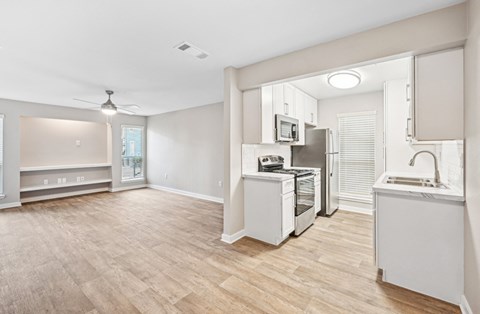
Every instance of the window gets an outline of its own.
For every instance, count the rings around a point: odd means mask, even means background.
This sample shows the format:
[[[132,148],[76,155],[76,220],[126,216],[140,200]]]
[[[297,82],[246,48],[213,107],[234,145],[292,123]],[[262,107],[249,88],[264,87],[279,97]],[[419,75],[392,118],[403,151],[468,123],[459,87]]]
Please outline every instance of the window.
[[[4,115],[2,114],[0,114],[0,200],[2,197],[4,192],[3,191],[3,168],[4,170],[3,161],[3,125]]]
[[[144,128],[140,126],[122,126],[122,181],[125,181],[139,179],[144,179],[144,153],[143,148]]]
[[[339,197],[342,199],[362,202],[371,203],[372,199],[371,193],[373,185],[375,181],[375,152],[376,112],[358,112],[360,113],[338,114],[339,142]]]

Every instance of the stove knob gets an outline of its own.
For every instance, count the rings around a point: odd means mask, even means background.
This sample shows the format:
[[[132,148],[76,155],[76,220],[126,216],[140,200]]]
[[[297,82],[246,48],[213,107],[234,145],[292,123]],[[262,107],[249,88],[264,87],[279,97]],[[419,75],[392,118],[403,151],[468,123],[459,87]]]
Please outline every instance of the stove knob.
[[[262,162],[268,162],[268,158],[264,158],[263,157]]]

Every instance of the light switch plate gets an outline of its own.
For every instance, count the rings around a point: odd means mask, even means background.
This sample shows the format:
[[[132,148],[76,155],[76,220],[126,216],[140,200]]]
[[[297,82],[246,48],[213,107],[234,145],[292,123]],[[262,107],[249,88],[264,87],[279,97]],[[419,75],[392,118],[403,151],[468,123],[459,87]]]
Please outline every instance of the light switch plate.
[[[82,146],[81,145],[81,141],[80,140],[76,140],[75,145],[78,147]]]
[[[48,179],[44,179],[43,182],[44,185],[48,185],[48,181],[49,183]]]

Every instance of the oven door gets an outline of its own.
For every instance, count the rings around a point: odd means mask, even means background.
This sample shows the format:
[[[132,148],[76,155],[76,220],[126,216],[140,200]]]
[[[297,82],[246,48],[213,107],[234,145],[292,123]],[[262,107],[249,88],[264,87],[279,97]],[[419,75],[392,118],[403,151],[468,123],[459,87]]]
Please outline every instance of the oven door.
[[[298,141],[298,125],[299,121],[296,119],[282,115],[276,114],[275,124],[276,130],[276,142],[287,142]]]
[[[315,194],[314,175],[310,174],[304,176],[296,177],[296,208],[295,213],[297,217],[314,206],[315,202]]]

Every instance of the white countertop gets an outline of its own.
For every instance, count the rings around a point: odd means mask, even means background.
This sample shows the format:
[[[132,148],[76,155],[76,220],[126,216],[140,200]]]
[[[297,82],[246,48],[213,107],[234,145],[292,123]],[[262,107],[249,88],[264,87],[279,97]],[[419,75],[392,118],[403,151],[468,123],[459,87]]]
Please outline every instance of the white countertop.
[[[406,185],[396,184],[388,184],[383,182],[387,176],[409,177],[416,178],[423,178],[421,177],[410,174],[391,172],[387,172],[382,175],[379,178],[373,186],[373,191],[403,195],[414,196],[426,198],[445,200],[464,202],[465,198],[463,192],[450,188],[446,184],[447,188],[440,188],[422,187]]]
[[[250,178],[263,180],[282,181],[288,180],[294,178],[294,175],[290,174],[283,174],[268,172],[250,172],[252,173],[248,173],[242,174],[243,178]]]

